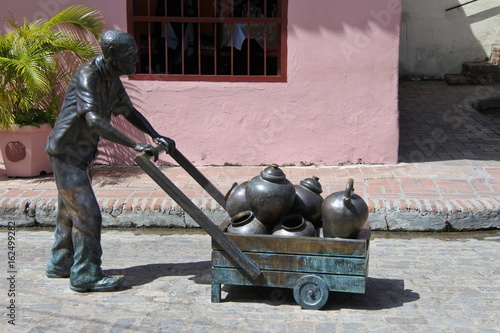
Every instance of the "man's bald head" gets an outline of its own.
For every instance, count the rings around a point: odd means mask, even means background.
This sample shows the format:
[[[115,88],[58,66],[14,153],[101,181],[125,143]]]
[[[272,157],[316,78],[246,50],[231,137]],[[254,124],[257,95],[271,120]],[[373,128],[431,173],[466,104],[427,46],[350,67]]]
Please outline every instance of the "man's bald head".
[[[136,43],[133,37],[129,34],[125,32],[120,30],[115,30],[114,29],[105,31],[101,38],[101,43],[100,43],[102,51],[105,57],[111,56],[110,50],[114,48],[121,51],[127,50],[131,48],[136,48]]]

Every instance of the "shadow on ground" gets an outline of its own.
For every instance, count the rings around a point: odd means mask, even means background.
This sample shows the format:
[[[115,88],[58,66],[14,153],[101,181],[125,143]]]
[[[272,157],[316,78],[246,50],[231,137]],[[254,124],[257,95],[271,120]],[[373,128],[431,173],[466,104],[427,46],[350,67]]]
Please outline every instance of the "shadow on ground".
[[[335,292],[330,292],[327,304],[321,310],[338,310],[344,308],[366,310],[375,310],[386,309],[403,306],[404,303],[413,302],[420,298],[419,294],[404,288],[404,280],[372,278],[367,278],[366,290],[364,294],[359,294]],[[240,286],[224,285],[223,290],[227,292],[227,296],[221,301],[228,302],[263,303],[270,305],[279,305],[283,304],[296,305],[293,295],[293,289],[262,287]]]
[[[123,283],[123,287],[121,288],[128,289],[137,286],[148,284],[159,278],[167,276],[194,276],[189,279],[199,284],[211,284],[211,267],[212,265],[210,261],[203,261],[201,262],[179,263],[151,264],[121,269],[111,269],[103,271],[107,275],[125,275],[126,279]]]
[[[368,310],[378,310],[399,307],[406,303],[415,301],[420,298],[419,294],[404,288],[404,280],[374,278],[368,277],[366,285],[366,290],[364,294],[359,294],[335,292],[330,292],[328,302],[321,310],[338,310],[344,308]],[[211,262],[206,260],[201,262],[153,264],[144,265],[121,269],[111,269],[103,272],[108,275],[125,275],[126,279],[120,289],[129,289],[133,287],[148,284],[159,278],[167,276],[193,276],[188,278],[198,284],[211,284]],[[224,285],[222,290],[228,293],[222,302],[260,303],[279,306],[283,304],[296,305],[293,295],[293,289],[250,286],[244,286]]]

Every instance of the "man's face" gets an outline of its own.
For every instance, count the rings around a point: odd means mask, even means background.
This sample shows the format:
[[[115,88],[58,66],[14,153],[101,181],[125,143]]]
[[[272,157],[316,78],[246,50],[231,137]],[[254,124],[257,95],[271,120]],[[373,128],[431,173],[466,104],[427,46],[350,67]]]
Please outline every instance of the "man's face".
[[[130,75],[135,73],[136,69],[136,64],[138,61],[137,51],[138,51],[137,47],[134,42],[134,45],[122,45],[115,50],[117,51],[113,56],[113,64],[115,68],[119,75]]]

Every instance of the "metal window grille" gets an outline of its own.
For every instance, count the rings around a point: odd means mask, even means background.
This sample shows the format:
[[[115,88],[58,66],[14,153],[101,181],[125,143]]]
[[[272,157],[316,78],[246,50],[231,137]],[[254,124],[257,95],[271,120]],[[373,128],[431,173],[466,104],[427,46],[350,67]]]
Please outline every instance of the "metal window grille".
[[[274,81],[281,82],[286,80],[286,26],[287,0],[127,0],[128,30],[135,37],[139,50],[139,60],[136,74],[132,75],[133,79],[153,80],[232,81]]]

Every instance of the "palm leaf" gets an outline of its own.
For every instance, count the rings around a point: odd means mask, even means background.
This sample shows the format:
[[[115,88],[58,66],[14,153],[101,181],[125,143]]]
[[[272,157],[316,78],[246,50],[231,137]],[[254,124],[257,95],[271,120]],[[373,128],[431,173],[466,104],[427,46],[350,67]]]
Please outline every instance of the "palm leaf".
[[[62,52],[72,52],[76,56],[82,61],[84,61],[98,54],[98,48],[94,43],[87,41],[79,39],[71,39],[66,36],[62,36],[56,39],[51,40],[51,50],[56,54]]]
[[[65,57],[60,55],[72,54],[81,62],[86,61],[98,53],[99,48],[95,39],[102,33],[104,26],[103,19],[99,12],[91,8],[82,6],[70,6],[56,15],[48,21],[39,20],[29,23],[25,20],[20,26],[12,19],[5,20],[12,30],[0,36],[0,127],[8,127],[16,120],[22,119],[23,123],[29,124],[30,120],[36,123],[38,119],[50,121],[54,120],[59,98],[58,93],[70,77],[75,68],[64,62]],[[86,40],[91,34],[93,41]]]
[[[62,24],[70,24],[80,29],[88,31],[97,39],[102,33],[104,29],[104,24],[102,16],[99,11],[97,11],[91,8],[80,5],[74,5],[63,10],[50,19],[43,27],[42,30],[47,30],[52,29],[56,26]]]

